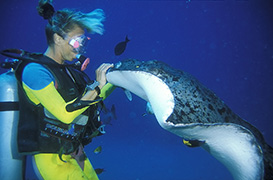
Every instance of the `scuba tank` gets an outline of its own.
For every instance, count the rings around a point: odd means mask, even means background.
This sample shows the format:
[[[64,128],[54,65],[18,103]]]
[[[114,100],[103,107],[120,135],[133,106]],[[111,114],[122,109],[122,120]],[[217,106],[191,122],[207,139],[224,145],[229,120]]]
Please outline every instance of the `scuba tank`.
[[[0,91],[0,119],[1,123],[0,128],[0,139],[1,143],[0,152],[0,179],[19,179],[17,180],[23,179],[23,156],[18,153],[17,142],[17,128],[19,117],[19,106],[17,90],[17,81],[14,73],[12,70],[7,72],[0,75],[0,82],[1,86]]]

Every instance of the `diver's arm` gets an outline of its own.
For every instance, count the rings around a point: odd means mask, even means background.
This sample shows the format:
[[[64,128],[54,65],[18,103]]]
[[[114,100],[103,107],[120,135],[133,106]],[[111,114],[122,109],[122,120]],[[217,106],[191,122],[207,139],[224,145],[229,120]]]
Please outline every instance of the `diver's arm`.
[[[50,72],[40,64],[32,64],[27,66],[24,70],[23,75],[23,86],[29,98],[33,103],[37,104],[41,103],[47,110],[59,120],[63,122],[68,124],[72,122],[75,118],[86,110],[88,106],[71,111],[68,112],[66,108],[67,106],[77,99],[75,99],[71,102],[65,102],[65,101],[56,89],[54,83],[54,78]],[[99,88],[103,88],[106,82],[106,77],[105,72],[113,65],[107,64],[102,64],[96,71],[97,81],[100,82]],[[95,90],[90,90],[80,99],[83,101],[91,101],[95,99],[98,95]]]
[[[64,100],[56,89],[53,82],[50,83],[50,84],[43,88],[39,90],[35,90],[31,88],[24,83],[23,82],[23,87],[27,95],[30,99],[30,100],[36,104],[41,104],[53,115],[59,120],[67,124],[72,123],[73,120],[79,115],[85,111],[88,107],[87,105],[86,107],[70,112],[66,111],[66,106],[73,102],[65,102]]]
[[[66,102],[59,93],[55,87],[55,80],[51,73],[43,66],[39,64],[32,63],[27,65],[24,70],[22,76],[23,83],[23,87],[28,97],[33,103],[37,105],[41,103],[47,110],[59,120],[63,122],[68,124],[72,122],[76,117],[85,111],[88,107],[81,108],[77,110],[70,112],[67,111],[65,107],[73,102]]]
[[[101,89],[105,86],[106,82],[106,73],[109,68],[113,67],[113,64],[111,64],[105,63],[101,65],[96,71],[96,81],[100,82],[99,83],[98,87]],[[97,91],[95,90],[90,90],[80,99],[84,101],[93,100],[99,95]]]

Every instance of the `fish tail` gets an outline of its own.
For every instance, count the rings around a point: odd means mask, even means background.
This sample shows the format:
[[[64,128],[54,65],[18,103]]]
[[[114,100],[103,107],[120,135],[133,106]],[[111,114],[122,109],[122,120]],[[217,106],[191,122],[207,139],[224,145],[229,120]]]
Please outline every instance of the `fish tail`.
[[[129,42],[130,40],[129,38],[128,40],[128,35],[126,35],[126,37],[125,42]]]
[[[265,145],[263,149],[264,159],[263,157],[264,165],[264,180],[272,180],[273,178],[273,149],[270,145],[266,144]]]

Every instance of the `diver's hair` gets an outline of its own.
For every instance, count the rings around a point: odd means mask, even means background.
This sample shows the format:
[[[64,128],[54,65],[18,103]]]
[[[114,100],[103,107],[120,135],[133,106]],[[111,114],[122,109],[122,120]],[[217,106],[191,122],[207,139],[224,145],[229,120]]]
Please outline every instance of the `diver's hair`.
[[[79,11],[75,11],[67,9],[59,10],[56,13],[52,5],[52,0],[40,0],[37,8],[38,12],[43,18],[48,20],[48,23],[46,27],[46,33],[48,45],[52,45],[54,42],[53,36],[55,32],[56,33],[62,37],[65,38],[67,33],[68,33],[73,30],[76,26],[78,26],[84,30],[87,30],[87,32],[94,34],[96,33],[102,35],[104,32],[104,27],[102,23],[105,19],[104,11],[101,9],[96,9],[93,11],[89,13],[83,13]]]

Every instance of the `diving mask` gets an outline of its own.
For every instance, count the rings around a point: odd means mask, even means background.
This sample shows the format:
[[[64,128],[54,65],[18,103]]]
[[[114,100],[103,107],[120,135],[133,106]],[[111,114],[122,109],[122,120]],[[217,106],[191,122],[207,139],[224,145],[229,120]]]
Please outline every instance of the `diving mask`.
[[[85,36],[86,35],[82,35],[80,36],[76,36],[72,37],[69,41],[69,46],[70,44],[73,48],[73,51],[76,53],[82,54],[85,53],[86,47],[87,49],[88,40],[89,42],[90,38]]]

